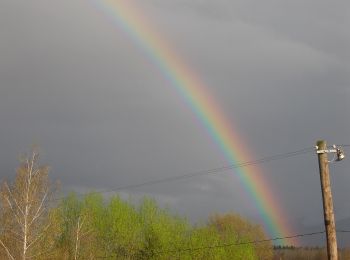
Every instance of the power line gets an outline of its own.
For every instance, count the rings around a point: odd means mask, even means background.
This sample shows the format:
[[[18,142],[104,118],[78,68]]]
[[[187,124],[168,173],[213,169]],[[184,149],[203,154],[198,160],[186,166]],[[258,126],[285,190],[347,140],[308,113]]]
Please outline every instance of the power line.
[[[100,194],[119,191],[122,190],[135,188],[162,183],[174,181],[182,179],[197,177],[197,176],[210,175],[218,174],[230,170],[240,168],[247,167],[272,161],[284,159],[308,153],[313,151],[316,149],[313,147],[309,147],[303,149],[291,152],[283,153],[265,157],[259,159],[246,162],[219,167],[206,170],[199,171],[171,177],[148,181],[136,184],[132,184],[118,187],[110,189],[105,189],[87,193],[77,194],[78,197],[84,196],[88,194]],[[340,147],[350,147],[348,144],[345,144]],[[59,201],[65,198],[59,198],[52,201]]]
[[[314,147],[309,147],[303,149],[291,152],[283,153],[270,156],[264,157],[260,159],[249,161],[241,163],[235,164],[204,170],[199,171],[185,174],[177,176],[169,177],[156,180],[146,181],[141,183],[122,186],[110,189],[105,189],[89,193],[77,194],[77,196],[84,196],[87,194],[94,194],[114,192],[122,190],[136,188],[144,186],[162,183],[183,179],[197,177],[197,176],[212,175],[221,173],[229,170],[251,166],[259,164],[266,163],[272,161],[284,159],[296,156],[314,151]],[[62,198],[53,200],[55,201],[64,199]]]
[[[226,247],[237,246],[252,244],[264,243],[265,242],[270,242],[278,240],[289,239],[299,237],[312,236],[325,233],[325,231],[320,231],[318,232],[306,233],[289,236],[281,237],[277,237],[269,239],[257,240],[253,241],[241,242],[237,243],[223,244],[211,246],[202,247],[190,248],[181,249],[177,250],[165,251],[161,251],[157,254],[166,253],[179,252],[190,251],[194,251],[208,249],[213,249]]]
[[[340,233],[350,233],[350,230],[338,230],[335,232]]]
[[[210,250],[220,248],[230,247],[237,246],[252,244],[256,244],[275,241],[278,240],[289,239],[299,237],[313,236],[325,233],[325,231],[318,231],[320,232],[316,232],[306,233],[294,235],[282,237],[277,237],[268,239],[258,240],[243,242],[235,243],[231,243],[215,245],[199,247],[185,248],[181,248],[174,250],[167,250],[155,252],[158,255],[166,253],[179,253],[189,251],[193,251],[206,250],[206,249]],[[109,256],[99,257],[97,257],[101,259],[105,258],[116,257],[111,255]]]
[[[289,239],[299,237],[315,236],[316,235],[324,234],[327,231],[319,231],[317,232],[305,233],[293,235],[282,237],[277,237],[268,239],[249,241],[246,242],[232,243],[215,245],[199,247],[186,248],[182,248],[174,250],[170,250],[154,252],[157,254],[172,253],[179,253],[189,251],[193,251],[206,250],[206,249],[210,250],[220,248],[239,246],[243,245],[254,244],[277,241],[278,240]],[[335,232],[340,233],[350,233],[350,230],[338,230]],[[109,255],[111,256],[97,257],[100,259],[114,257],[114,255]]]

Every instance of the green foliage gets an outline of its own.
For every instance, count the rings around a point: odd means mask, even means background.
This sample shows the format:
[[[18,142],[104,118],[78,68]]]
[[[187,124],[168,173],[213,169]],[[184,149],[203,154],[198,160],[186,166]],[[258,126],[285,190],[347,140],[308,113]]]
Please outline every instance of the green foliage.
[[[139,214],[142,225],[144,242],[145,247],[142,256],[143,259],[169,259],[173,254],[187,245],[188,237],[190,230],[189,224],[183,219],[172,216],[166,211],[159,208],[153,200],[148,199],[144,199],[139,210]]]
[[[73,193],[64,198],[59,205],[51,210],[48,219],[51,224],[50,233],[55,234],[50,238],[56,240],[55,246],[50,259],[97,259],[101,258],[108,259],[138,259],[142,260],[161,259],[245,259],[249,260],[258,259],[326,259],[326,253],[324,248],[311,248],[277,247],[273,249],[271,243],[261,243],[253,244],[245,242],[262,240],[266,238],[260,226],[254,224],[234,213],[213,215],[206,224],[198,226],[191,225],[183,218],[175,216],[168,211],[160,208],[154,200],[147,198],[143,199],[138,207],[116,195],[107,200],[103,198],[100,194],[92,193],[81,198]],[[349,259],[349,251],[344,250],[339,250],[340,259]]]
[[[191,256],[195,259],[253,259],[257,259],[253,247],[249,244],[236,246],[237,242],[238,243],[236,235],[233,233],[225,239],[222,239],[222,237],[215,227],[208,225],[210,226],[199,227],[195,228],[191,237],[191,242],[193,250],[191,252]]]
[[[230,213],[221,215],[217,214],[212,216],[209,221],[209,225],[214,227],[219,233],[221,237],[221,239],[225,241],[227,238],[232,237],[232,234],[234,234],[238,243],[243,243],[249,241],[261,241],[267,239],[262,229],[259,225],[254,224],[238,215],[234,213]],[[273,255],[273,248],[271,242],[265,242],[261,243],[257,243],[253,244],[256,254],[258,259],[265,260],[271,259]]]
[[[130,204],[122,200],[117,196],[113,196],[110,200],[109,204],[103,209],[103,213],[96,221],[95,225],[97,232],[97,236],[99,239],[101,247],[105,253],[113,256],[119,258],[129,257],[134,258],[142,248],[142,229],[138,214],[134,207]]]
[[[250,244],[238,245],[233,245],[251,239],[242,232],[238,233],[234,226],[235,222],[222,222],[219,229],[212,218],[208,224],[200,226],[192,226],[183,218],[175,216],[166,210],[159,208],[154,200],[146,198],[137,207],[115,195],[107,201],[99,195],[93,193],[80,199],[74,193],[66,197],[55,210],[54,217],[58,227],[57,246],[58,252],[56,256],[61,259],[94,259],[100,257],[104,257],[108,259],[249,259],[258,259],[257,248]],[[216,220],[220,219],[217,215]]]

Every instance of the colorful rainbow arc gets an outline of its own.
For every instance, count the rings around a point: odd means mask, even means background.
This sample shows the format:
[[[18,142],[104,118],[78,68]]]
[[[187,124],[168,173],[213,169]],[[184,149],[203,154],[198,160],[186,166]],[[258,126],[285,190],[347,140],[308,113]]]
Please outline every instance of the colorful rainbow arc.
[[[131,39],[149,58],[176,90],[191,109],[195,115],[221,149],[229,164],[235,164],[240,162],[249,161],[250,156],[241,138],[231,125],[228,119],[224,115],[219,106],[212,97],[207,88],[193,72],[186,65],[175,52],[171,50],[165,40],[153,30],[147,19],[142,14],[132,0],[92,0],[94,5],[100,10],[102,10],[114,24],[124,31]],[[257,168],[253,166],[237,170],[236,174],[243,185],[254,204],[255,204],[264,223],[266,231],[273,237],[280,237],[291,234],[291,230],[285,222],[287,219],[280,207],[275,197],[271,194],[270,189]],[[289,240],[290,244],[298,242]],[[282,244],[288,242],[282,240]]]

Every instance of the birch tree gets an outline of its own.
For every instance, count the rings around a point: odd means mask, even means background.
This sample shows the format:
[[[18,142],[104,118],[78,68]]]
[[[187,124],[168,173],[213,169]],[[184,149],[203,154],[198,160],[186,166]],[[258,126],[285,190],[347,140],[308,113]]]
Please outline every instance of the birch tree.
[[[47,248],[47,246],[41,248],[40,245],[46,236],[50,226],[48,219],[48,211],[49,201],[52,195],[50,182],[48,178],[49,168],[45,166],[39,166],[38,162],[39,156],[37,151],[33,150],[30,156],[23,158],[17,171],[16,177],[13,183],[5,182],[2,183],[0,192],[1,216],[1,222],[0,245],[8,259],[37,259],[42,257],[46,253],[43,248]]]

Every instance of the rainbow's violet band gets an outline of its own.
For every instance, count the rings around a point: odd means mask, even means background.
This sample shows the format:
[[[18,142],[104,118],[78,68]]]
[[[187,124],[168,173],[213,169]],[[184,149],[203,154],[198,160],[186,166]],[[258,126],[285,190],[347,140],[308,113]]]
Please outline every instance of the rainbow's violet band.
[[[92,3],[107,16],[110,21],[123,31],[132,41],[137,47],[141,49],[148,58],[161,72],[164,77],[169,81],[172,88],[175,88],[178,93],[195,115],[197,119],[204,127],[211,137],[220,148],[227,160],[229,164],[235,164],[249,160],[250,156],[245,146],[241,136],[235,131],[218,104],[213,98],[205,85],[169,46],[163,38],[153,30],[146,17],[137,8],[135,1],[131,0],[92,0]],[[291,235],[291,230],[286,223],[287,219],[276,199],[271,192],[269,187],[258,169],[254,165],[246,168],[237,168],[235,172],[251,200],[257,208],[262,219],[266,230],[271,237],[279,237]],[[288,240],[289,243],[297,243],[296,240]],[[288,242],[280,240],[281,245]]]

